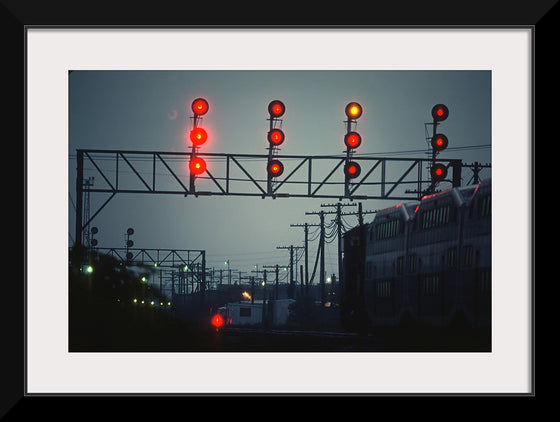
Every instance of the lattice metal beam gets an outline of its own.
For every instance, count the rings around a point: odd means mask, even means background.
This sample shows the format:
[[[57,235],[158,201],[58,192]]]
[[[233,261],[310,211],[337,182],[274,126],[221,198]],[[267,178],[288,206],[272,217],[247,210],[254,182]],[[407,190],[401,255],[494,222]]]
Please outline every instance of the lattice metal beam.
[[[345,155],[314,156],[280,155],[276,158],[283,162],[286,169],[284,176],[272,181],[271,190],[268,184],[266,169],[268,154],[258,154],[196,153],[209,162],[203,176],[196,176],[196,183],[191,182],[188,163],[193,153],[187,152],[138,151],[124,150],[81,150],[77,151],[76,208],[76,239],[80,242],[82,231],[117,193],[170,194],[189,196],[211,195],[226,196],[244,196],[282,198],[293,197],[345,199],[383,199],[410,200],[420,198],[427,188],[433,188],[429,179],[423,179],[423,170],[432,163],[432,159],[354,156],[353,161],[360,163],[363,175],[349,182],[345,179],[342,169],[346,159]],[[106,193],[111,195],[84,225],[82,219],[82,197],[85,191],[92,193]],[[452,170],[450,179],[444,182],[460,187],[462,162],[456,159],[436,159]],[[95,187],[83,186],[84,171],[100,177]],[[404,189],[408,186],[414,186],[414,190]]]

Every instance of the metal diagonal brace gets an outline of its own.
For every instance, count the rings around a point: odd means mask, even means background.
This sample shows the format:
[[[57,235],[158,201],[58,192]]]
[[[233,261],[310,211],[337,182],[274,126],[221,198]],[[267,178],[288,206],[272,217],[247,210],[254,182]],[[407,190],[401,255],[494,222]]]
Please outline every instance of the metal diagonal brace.
[[[362,178],[358,183],[354,185],[352,190],[350,191],[350,195],[352,195],[357,189],[365,180],[377,167],[383,160],[381,159],[377,161],[377,162]]]
[[[327,181],[342,164],[343,163],[346,161],[346,158],[342,158],[339,162],[332,170],[323,180],[316,189],[312,192],[311,196],[314,196],[316,193]]]
[[[291,177],[306,161],[310,159],[309,157],[306,157],[301,163],[297,165],[291,173],[285,178],[273,189],[273,193],[274,193]]]
[[[171,174],[175,179],[181,186],[184,190],[186,196],[189,192],[189,190],[184,185],[175,173],[163,159],[158,152],[153,153],[156,155],[169,171]]]
[[[258,188],[262,193],[265,197],[267,194],[265,190],[263,190],[263,189],[256,181],[235,158],[232,154],[231,157],[231,158],[237,165]]]

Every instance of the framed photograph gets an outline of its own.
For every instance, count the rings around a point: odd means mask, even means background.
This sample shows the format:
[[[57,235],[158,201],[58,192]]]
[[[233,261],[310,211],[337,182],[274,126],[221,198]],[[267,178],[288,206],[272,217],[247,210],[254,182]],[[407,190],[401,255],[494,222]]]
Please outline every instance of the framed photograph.
[[[534,137],[535,23],[519,25],[473,26],[426,25],[400,26],[72,26],[24,24],[25,94],[25,304],[23,366],[24,396],[113,395],[491,395],[534,396]],[[207,299],[233,286],[246,295],[206,311],[211,336],[218,333],[228,347],[216,346],[218,337],[196,337],[202,348],[152,339],[163,331],[142,329],[155,321],[140,305],[181,316],[195,293]],[[354,329],[324,330],[311,341],[279,334],[289,323],[302,324],[305,288],[310,287],[322,313],[308,331],[319,332],[329,315],[366,313],[370,322],[400,326],[414,319],[416,339],[403,341],[387,328]],[[111,255],[113,270],[123,264],[120,280],[104,276],[114,309],[135,312],[136,324],[111,331],[120,311],[91,319],[95,299],[87,298],[72,311],[76,292],[96,296],[90,283],[102,262],[71,264],[76,244]],[[456,247],[442,234],[430,245],[376,260],[356,246],[360,235],[373,246],[413,231],[421,238],[406,237],[409,248],[448,225],[466,221],[474,214],[488,219],[487,236],[480,241],[486,252],[466,240],[482,223],[470,227]],[[451,311],[463,307],[466,322],[476,317],[486,334],[456,348],[424,341],[458,320]],[[266,339],[268,347],[248,339],[246,322],[283,338]],[[314,238],[304,270],[303,223]],[[334,294],[357,297],[367,305],[353,308]],[[366,254],[359,264],[360,276],[347,270],[360,251]],[[206,130],[207,143],[189,137],[198,128]],[[362,290],[346,291],[357,278],[365,284]],[[360,176],[350,175],[348,162],[358,163]],[[282,327],[265,326],[281,316],[285,306]],[[252,169],[256,162],[269,165],[268,172]],[[316,156],[334,156],[328,168]],[[275,117],[274,99],[286,109]],[[104,329],[75,334],[93,324]],[[198,156],[205,171],[192,170]],[[128,286],[145,286],[117,297]],[[351,105],[363,107],[363,112],[352,116]],[[275,145],[276,128],[286,137]],[[336,202],[349,206],[337,215]],[[394,161],[412,159],[394,170]],[[368,227],[352,238],[353,228]],[[494,200],[480,196],[488,188]],[[84,324],[72,332],[73,320]],[[427,323],[439,327],[424,332]],[[72,285],[73,270],[80,284]]]

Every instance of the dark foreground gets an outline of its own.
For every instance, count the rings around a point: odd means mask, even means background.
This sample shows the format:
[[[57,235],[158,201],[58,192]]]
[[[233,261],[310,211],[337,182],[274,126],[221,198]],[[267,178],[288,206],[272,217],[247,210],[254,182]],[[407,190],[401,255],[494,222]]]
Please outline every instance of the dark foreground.
[[[293,318],[289,320],[286,326],[273,329],[237,327],[223,327],[218,330],[209,323],[211,319],[209,298],[192,301],[185,309],[190,310],[188,315],[165,298],[153,287],[141,281],[138,275],[127,270],[110,257],[98,257],[97,261],[93,261],[92,270],[84,273],[82,264],[70,266],[69,293],[69,352],[491,352],[491,330],[473,330],[463,325],[442,329],[409,323],[402,327],[381,329],[374,328],[362,334],[346,331],[342,328],[337,308],[317,308],[312,300],[297,300]],[[81,263],[85,257],[71,255],[71,260]]]
[[[69,352],[487,352],[491,351],[490,330],[461,329],[457,331],[425,327],[377,329],[367,334],[361,334],[344,331],[252,328],[238,327],[225,327],[218,330],[211,326],[177,318],[165,312],[159,312],[149,308],[125,309],[115,307],[102,313],[89,311],[87,306],[73,312],[70,324]]]

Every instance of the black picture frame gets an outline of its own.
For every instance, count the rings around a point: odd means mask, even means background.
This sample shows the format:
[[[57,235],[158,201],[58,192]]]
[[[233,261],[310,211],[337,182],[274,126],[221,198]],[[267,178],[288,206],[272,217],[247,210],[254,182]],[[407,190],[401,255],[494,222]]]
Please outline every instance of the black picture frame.
[[[182,15],[173,7],[155,6],[140,8],[121,1],[118,6],[111,2],[96,2],[96,6],[81,11],[79,2],[62,1],[55,4],[51,2],[13,1],[2,0],[0,7],[1,30],[9,50],[3,66],[4,81],[12,81],[10,85],[19,87],[14,95],[9,97],[11,106],[5,115],[6,121],[13,122],[18,134],[16,138],[25,162],[26,158],[25,106],[26,80],[26,30],[35,27],[118,27],[139,29],[158,27],[196,27],[215,28],[238,27],[272,27],[322,29],[338,27],[389,27],[399,29],[425,27],[438,29],[457,27],[505,29],[509,28],[528,27],[532,30],[532,123],[540,122],[538,131],[533,128],[531,152],[532,171],[530,184],[532,192],[532,215],[535,216],[535,136],[549,131],[545,123],[553,121],[552,110],[543,105],[555,99],[556,90],[551,78],[555,54],[546,54],[557,39],[558,7],[557,1],[529,2],[496,1],[490,2],[475,0],[463,5],[437,8],[423,2],[407,2],[406,7],[400,2],[384,2],[374,5],[375,12],[368,16],[350,11],[349,16],[340,18],[340,10],[324,11],[317,16],[285,7],[272,10],[266,15],[249,18],[239,15],[247,12],[232,6],[225,6],[219,18],[212,12],[212,4],[182,5],[186,13]],[[36,406],[45,414],[61,415],[60,401],[50,396],[46,399],[27,396],[25,386],[25,287],[27,275],[26,233],[27,195],[24,163],[23,201],[22,226],[24,230],[24,249],[23,264],[12,283],[4,283],[6,297],[12,298],[2,309],[3,320],[7,322],[2,357],[8,372],[1,379],[0,417],[5,416],[7,420],[19,420],[28,418],[32,407]],[[536,300],[534,288],[535,276],[534,258],[535,250],[535,222],[531,228],[532,309],[534,322]],[[532,326],[532,377],[531,393],[523,395],[504,395],[531,399],[535,397],[535,342],[533,321]],[[89,405],[87,412],[89,417],[101,416],[106,412]],[[536,120],[536,89],[541,106]],[[231,15],[229,8],[236,9]],[[238,19],[224,18],[228,15]]]

